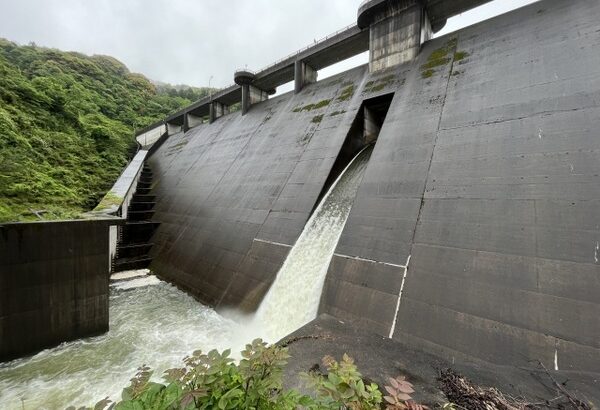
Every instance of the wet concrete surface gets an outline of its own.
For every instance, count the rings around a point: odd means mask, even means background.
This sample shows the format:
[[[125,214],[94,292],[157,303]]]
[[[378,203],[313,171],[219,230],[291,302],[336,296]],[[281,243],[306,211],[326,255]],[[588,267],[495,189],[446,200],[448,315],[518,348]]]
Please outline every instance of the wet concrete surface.
[[[399,342],[356,328],[329,315],[324,314],[284,339],[280,343],[288,346],[291,358],[286,369],[285,379],[288,387],[302,388],[304,384],[299,374],[303,372],[307,372],[317,364],[324,370],[321,360],[326,354],[340,360],[345,352],[353,358],[364,378],[375,381],[381,388],[389,378],[404,375],[415,387],[414,399],[419,402],[430,405],[448,402],[437,380],[441,370],[450,368],[469,379],[477,385],[497,388],[506,395],[514,397],[522,397],[533,403],[554,399],[558,395],[547,373],[533,363],[531,368],[520,368],[509,366],[497,366],[482,361],[450,360],[412,348]],[[582,400],[590,402],[597,406],[600,404],[600,379],[597,375],[558,371],[551,371],[552,377],[566,388],[572,394]]]

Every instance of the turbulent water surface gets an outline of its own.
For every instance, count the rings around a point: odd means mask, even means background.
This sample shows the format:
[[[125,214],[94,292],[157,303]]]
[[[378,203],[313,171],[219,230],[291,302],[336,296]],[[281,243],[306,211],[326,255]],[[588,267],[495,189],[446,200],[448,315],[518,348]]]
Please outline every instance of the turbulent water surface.
[[[35,356],[0,365],[0,409],[63,409],[70,405],[79,406],[90,405],[107,396],[118,400],[122,388],[126,386],[140,365],[147,364],[153,368],[157,379],[165,369],[182,365],[183,357],[197,349],[207,350],[213,348],[224,349],[230,346],[236,325],[172,286],[163,282],[154,285],[125,290],[111,286],[110,305],[110,331],[103,336],[67,343],[53,349],[43,351]]]
[[[141,364],[146,364],[155,370],[154,379],[158,380],[165,369],[181,366],[183,357],[198,349],[206,350],[231,348],[238,353],[244,343],[258,337],[274,343],[316,317],[320,298],[328,266],[346,221],[371,152],[369,147],[356,157],[333,185],[314,212],[278,274],[255,316],[233,321],[200,304],[184,293],[152,276],[120,282],[110,287],[110,331],[105,335],[64,344],[31,357],[0,365],[0,409],[60,409],[70,406],[91,405],[107,396],[114,400],[120,398],[120,393]]]

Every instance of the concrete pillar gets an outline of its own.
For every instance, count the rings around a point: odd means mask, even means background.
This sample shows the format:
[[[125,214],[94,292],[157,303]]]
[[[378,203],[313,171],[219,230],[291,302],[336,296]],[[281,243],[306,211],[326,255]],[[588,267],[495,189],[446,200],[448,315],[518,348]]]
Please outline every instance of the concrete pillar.
[[[307,84],[316,82],[318,72],[310,66],[301,60],[297,60],[295,63],[295,93],[299,93],[304,87]]]
[[[228,113],[228,107],[221,103],[216,101],[212,101],[209,106],[209,123],[213,123],[215,120],[224,115]]]
[[[424,6],[421,0],[371,0],[360,6],[358,16],[358,27],[363,28],[369,28],[370,40],[370,52],[369,67],[371,73],[414,60],[418,56],[422,43],[430,39],[432,34],[431,25]]]
[[[240,87],[242,87],[242,91],[241,106],[242,115],[245,115],[248,111],[250,107],[251,103],[250,102],[250,89],[249,91],[250,85],[248,84],[244,84]]]
[[[182,131],[182,125],[178,124],[171,123],[167,123],[166,125],[167,127],[167,131],[168,135],[172,135],[178,133]]]
[[[188,120],[188,116],[187,113],[184,113],[183,118],[183,124],[182,129],[183,127],[183,132],[187,132],[190,128]]]
[[[203,123],[203,121],[202,117],[199,117],[189,113],[187,114],[186,115],[187,119],[186,120],[188,125],[188,129],[191,128],[195,127]]]

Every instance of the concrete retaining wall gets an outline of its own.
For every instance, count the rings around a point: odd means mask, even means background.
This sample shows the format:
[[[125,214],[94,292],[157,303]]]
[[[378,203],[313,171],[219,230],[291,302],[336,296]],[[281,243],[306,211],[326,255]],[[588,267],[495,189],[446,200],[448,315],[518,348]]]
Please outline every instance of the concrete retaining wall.
[[[70,340],[100,334],[108,330],[109,232],[109,226],[114,221],[61,221],[59,222],[17,223],[0,225],[0,361],[10,360]]]

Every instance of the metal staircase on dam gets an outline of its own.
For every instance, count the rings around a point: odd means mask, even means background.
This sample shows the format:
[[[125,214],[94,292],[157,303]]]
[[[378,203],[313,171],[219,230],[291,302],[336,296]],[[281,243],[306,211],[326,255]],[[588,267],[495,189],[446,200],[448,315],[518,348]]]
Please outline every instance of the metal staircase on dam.
[[[144,165],[136,189],[135,193],[128,207],[126,224],[120,228],[117,246],[116,257],[113,262],[112,271],[117,272],[128,270],[147,268],[152,260],[150,255],[150,251],[153,245],[150,241],[153,234],[159,224],[151,220],[154,213],[155,199],[155,195],[150,195],[152,180],[152,172],[148,165]]]

